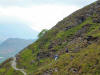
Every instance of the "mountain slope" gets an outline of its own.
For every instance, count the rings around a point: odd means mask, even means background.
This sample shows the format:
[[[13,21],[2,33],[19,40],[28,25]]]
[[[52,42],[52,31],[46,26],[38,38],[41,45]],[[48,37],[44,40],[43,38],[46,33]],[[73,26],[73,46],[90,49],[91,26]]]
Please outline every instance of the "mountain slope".
[[[28,75],[100,75],[100,1],[97,1],[75,12],[69,16],[65,18],[61,21],[55,26],[46,33],[45,34],[42,38],[40,38],[34,43],[29,46],[22,51],[16,56],[17,60],[17,66],[18,68],[22,68],[26,71]],[[1,64],[1,66],[0,71],[1,75],[8,75],[9,72],[15,75],[19,75],[21,74],[17,74],[13,71],[7,70],[7,68],[11,69],[10,63],[9,62],[13,59],[10,59]],[[57,54],[59,57],[55,62],[54,57]],[[66,49],[68,50],[66,54]]]
[[[1,59],[3,60],[0,60],[0,62],[4,61],[6,59],[13,56],[23,49],[24,48],[28,46],[28,45],[33,43],[35,40],[36,39],[32,40],[28,40],[16,38],[10,38],[6,40],[1,44],[0,45],[0,57],[5,57]]]

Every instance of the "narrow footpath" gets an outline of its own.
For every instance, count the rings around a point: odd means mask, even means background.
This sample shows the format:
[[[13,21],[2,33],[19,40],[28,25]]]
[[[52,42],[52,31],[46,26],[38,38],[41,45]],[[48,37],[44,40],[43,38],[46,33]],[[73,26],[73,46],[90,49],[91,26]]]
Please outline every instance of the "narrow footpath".
[[[16,67],[16,57],[13,57],[13,61],[11,63],[12,68],[23,73],[23,75],[27,75],[27,73],[23,70],[25,69],[20,69]]]

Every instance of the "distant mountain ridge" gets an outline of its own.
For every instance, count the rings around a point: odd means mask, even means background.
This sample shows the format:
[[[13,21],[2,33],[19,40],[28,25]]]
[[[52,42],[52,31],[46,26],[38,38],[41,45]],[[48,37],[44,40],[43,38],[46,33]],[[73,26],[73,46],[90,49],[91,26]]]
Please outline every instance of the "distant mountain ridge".
[[[26,44],[31,44],[31,43],[35,41],[33,40],[28,40],[16,38],[10,38],[6,40],[0,45],[0,50],[3,49],[1,50],[12,49],[16,49],[14,48],[19,49],[20,49],[26,46],[28,45]]]
[[[1,40],[0,43],[1,45]]]
[[[33,39],[31,39],[29,40],[17,38],[8,38],[8,39],[4,41],[4,42],[0,44],[0,57],[4,57],[7,58],[13,56],[24,48],[28,46],[28,45],[33,43],[36,39],[31,40]]]
[[[0,40],[0,45],[2,42],[2,40]]]

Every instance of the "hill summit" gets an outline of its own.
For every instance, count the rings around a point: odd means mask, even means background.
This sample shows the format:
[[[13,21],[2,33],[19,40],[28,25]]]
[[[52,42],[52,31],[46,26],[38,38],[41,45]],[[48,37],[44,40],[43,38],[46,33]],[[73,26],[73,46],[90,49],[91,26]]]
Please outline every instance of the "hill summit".
[[[99,0],[95,2],[73,13],[56,24],[53,28],[49,30],[40,38],[34,43],[30,45],[18,54],[16,57],[17,68],[22,69],[28,74],[26,75],[100,75],[100,2]],[[3,75],[24,75],[19,71],[18,71],[11,67],[11,61],[13,61],[13,58],[11,58],[9,59],[0,65],[0,74]]]

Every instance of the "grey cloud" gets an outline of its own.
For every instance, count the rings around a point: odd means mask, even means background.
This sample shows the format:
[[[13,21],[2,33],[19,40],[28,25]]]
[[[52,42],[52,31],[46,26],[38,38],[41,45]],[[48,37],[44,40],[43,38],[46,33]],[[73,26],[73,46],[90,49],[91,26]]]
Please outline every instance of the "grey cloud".
[[[28,6],[40,4],[61,4],[70,5],[74,5],[83,6],[95,1],[97,0],[0,0],[0,5],[5,6]]]

